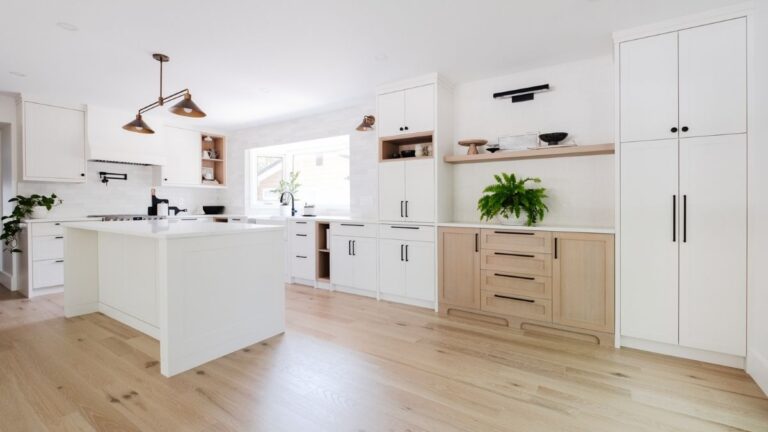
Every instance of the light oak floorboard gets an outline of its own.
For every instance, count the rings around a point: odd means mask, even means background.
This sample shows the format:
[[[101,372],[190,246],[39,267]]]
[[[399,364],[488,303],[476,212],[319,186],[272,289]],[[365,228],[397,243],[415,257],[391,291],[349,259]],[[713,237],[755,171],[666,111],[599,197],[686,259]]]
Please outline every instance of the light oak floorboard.
[[[627,349],[619,350],[462,319],[441,317],[429,310],[294,285],[287,288],[287,332],[169,379],[160,376],[158,342],[99,313],[65,320],[60,293],[28,300],[0,288],[0,431],[457,431],[501,432],[506,431],[768,431],[768,401],[753,381],[741,370]]]

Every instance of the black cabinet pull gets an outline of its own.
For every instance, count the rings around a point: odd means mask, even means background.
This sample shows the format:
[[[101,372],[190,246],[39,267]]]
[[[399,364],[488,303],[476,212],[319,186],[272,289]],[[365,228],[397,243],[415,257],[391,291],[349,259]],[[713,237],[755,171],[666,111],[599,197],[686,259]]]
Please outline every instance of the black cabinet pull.
[[[53,224],[56,226],[60,226],[62,224],[59,222],[57,222]]]
[[[511,256],[529,258],[535,258],[535,255],[525,254],[510,253],[498,252],[494,252],[495,255],[506,256]]]
[[[297,237],[307,237],[307,234],[296,234]]]
[[[494,276],[501,277],[512,278],[526,280],[535,280],[535,278],[533,277],[529,277],[510,275],[502,274],[498,273],[494,273]]]
[[[399,217],[404,217],[403,204],[405,202],[401,200],[400,203],[400,214],[401,216]]]
[[[401,251],[401,261],[404,261],[404,246],[405,245],[401,244],[400,253]]]
[[[507,296],[496,294],[493,296],[497,298],[504,299],[518,301],[530,303],[535,303],[535,300],[522,298]]]
[[[390,226],[390,228],[395,229],[404,229],[419,230],[420,228],[421,227],[411,226],[396,226],[392,225],[394,226]]]
[[[409,217],[408,212],[408,205],[409,201],[406,200],[405,203],[405,216],[406,218]]]
[[[63,236],[56,236],[55,239],[62,239],[65,237]]]
[[[683,195],[683,242],[687,244],[687,195]]]
[[[409,130],[408,126],[405,126],[404,128],[406,131]]]
[[[399,130],[402,131],[405,129],[402,127],[400,127]]]
[[[556,236],[554,239],[554,259],[558,259],[558,239]]]
[[[342,226],[363,227],[366,225],[362,224],[358,224],[344,223],[339,224]]]
[[[62,263],[65,261],[62,259],[58,260],[54,261],[57,263]]]
[[[85,173],[81,173],[81,175],[80,173],[81,177],[85,177]]]
[[[672,206],[672,217],[673,221],[672,228],[672,241],[674,242],[678,241],[676,239],[677,231],[676,226],[677,222],[676,221],[677,217],[676,202],[676,195],[673,195]]]
[[[297,259],[298,258],[306,259],[308,257],[306,256],[296,255]]]
[[[673,127],[669,130],[673,133],[677,133],[678,132],[678,128],[677,127]]]
[[[351,247],[352,247],[351,244],[351,240],[348,240],[348,255],[352,256]]]
[[[356,240],[352,240],[352,255],[355,256],[356,256]]]
[[[299,224],[307,224],[307,222],[303,221],[297,221],[294,223]]]
[[[165,180],[167,183],[168,179],[169,178],[164,178],[164,182]]]
[[[476,232],[474,236],[475,238],[475,252],[479,252],[479,234],[477,233]]]
[[[682,132],[688,132],[689,130],[690,129],[686,126],[684,126],[681,128]]]
[[[409,262],[409,245],[406,244],[405,247],[405,261],[408,262]]]
[[[535,233],[533,232],[522,232],[504,231],[494,231],[495,234],[499,234],[518,235],[535,235]]]

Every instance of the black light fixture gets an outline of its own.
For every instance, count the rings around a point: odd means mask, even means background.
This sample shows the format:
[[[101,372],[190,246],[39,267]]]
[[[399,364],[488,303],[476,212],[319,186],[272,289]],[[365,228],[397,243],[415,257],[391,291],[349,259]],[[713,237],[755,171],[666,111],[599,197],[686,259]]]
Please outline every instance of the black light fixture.
[[[156,53],[151,56],[160,63],[160,90],[158,100],[139,109],[135,119],[123,126],[123,129],[133,132],[148,134],[152,134],[155,132],[142,120],[142,114],[167,103],[183,97],[181,101],[170,108],[170,112],[181,116],[197,118],[205,117],[207,115],[192,101],[191,94],[187,88],[167,96],[163,97],[163,63],[168,62],[169,58],[167,55]]]
[[[510,98],[512,103],[515,103],[533,100],[536,93],[546,92],[550,90],[549,84],[540,85],[524,88],[494,93],[492,98],[497,99]]]
[[[372,115],[365,115],[363,118],[362,122],[357,126],[356,130],[361,131],[366,131],[373,130],[373,126],[375,123],[375,117]]]

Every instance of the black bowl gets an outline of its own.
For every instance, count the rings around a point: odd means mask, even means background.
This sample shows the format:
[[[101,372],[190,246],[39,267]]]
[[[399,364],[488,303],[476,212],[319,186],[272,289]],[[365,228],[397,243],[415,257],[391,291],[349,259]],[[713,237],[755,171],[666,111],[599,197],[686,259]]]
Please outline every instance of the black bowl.
[[[400,153],[401,157],[406,158],[411,157],[415,157],[415,150],[401,150]]]
[[[487,147],[486,150],[487,151],[491,153],[495,153],[495,152],[500,150],[500,148],[498,147]]]
[[[556,132],[552,133],[547,133],[539,135],[540,139],[545,142],[549,145],[556,145],[560,142],[564,140],[568,135],[567,133],[563,132]]]
[[[202,206],[203,210],[205,214],[214,215],[221,214],[224,212],[225,206]]]

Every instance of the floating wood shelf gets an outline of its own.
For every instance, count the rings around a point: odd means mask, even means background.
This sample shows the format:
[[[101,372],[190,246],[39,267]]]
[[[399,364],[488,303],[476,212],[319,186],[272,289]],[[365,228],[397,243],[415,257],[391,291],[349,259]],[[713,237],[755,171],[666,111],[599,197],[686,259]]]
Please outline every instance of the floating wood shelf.
[[[467,163],[488,162],[510,160],[547,158],[585,156],[610,154],[614,154],[614,144],[585,145],[569,147],[556,148],[546,148],[538,150],[505,151],[501,151],[494,153],[486,153],[475,155],[449,155],[444,157],[444,161],[448,163]]]

